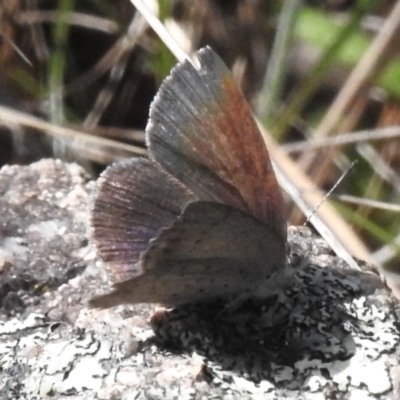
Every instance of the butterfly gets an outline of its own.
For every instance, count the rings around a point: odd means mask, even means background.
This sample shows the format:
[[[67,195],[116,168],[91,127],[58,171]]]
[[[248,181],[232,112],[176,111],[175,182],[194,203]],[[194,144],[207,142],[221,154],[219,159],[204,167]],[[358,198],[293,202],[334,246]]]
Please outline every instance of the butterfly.
[[[218,55],[207,46],[196,53],[200,67],[196,68],[187,60],[174,67],[162,84],[151,106],[146,133],[149,158],[133,158],[110,165],[100,177],[91,213],[92,235],[99,254],[115,282],[111,292],[91,299],[90,306],[106,308],[125,303],[161,303],[173,306],[187,303],[208,301],[218,297],[238,297],[267,296],[278,289],[273,277],[282,275],[285,268],[287,232],[283,200],[265,144],[248,104],[230,72]]]

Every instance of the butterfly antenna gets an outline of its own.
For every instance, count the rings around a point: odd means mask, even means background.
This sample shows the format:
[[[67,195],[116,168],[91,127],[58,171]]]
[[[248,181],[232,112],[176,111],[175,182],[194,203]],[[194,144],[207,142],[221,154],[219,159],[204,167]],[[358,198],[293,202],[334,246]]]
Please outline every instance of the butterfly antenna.
[[[348,175],[358,162],[359,161],[355,160],[351,164],[349,168],[343,172],[343,173],[332,187],[325,195],[320,202],[307,218],[303,225],[305,225],[309,222],[312,217],[331,194],[338,186],[345,177],[347,175]]]

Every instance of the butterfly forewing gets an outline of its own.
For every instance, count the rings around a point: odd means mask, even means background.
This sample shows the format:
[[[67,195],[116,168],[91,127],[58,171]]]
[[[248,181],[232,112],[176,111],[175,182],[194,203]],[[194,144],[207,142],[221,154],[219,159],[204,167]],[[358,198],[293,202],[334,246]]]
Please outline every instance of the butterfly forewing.
[[[187,61],[177,65],[163,84],[151,108],[147,134],[148,143],[152,157],[167,171],[188,187],[202,200],[220,202],[245,211],[264,222],[279,235],[286,239],[286,224],[284,219],[282,198],[264,142],[247,103],[229,71],[217,55],[208,47],[197,53],[201,68],[197,70]]]

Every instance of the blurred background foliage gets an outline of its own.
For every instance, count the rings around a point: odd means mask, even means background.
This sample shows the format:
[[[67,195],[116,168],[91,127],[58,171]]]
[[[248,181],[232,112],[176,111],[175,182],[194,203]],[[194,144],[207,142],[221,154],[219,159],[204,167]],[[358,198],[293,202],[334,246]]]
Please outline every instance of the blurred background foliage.
[[[146,2],[187,53],[208,44],[217,51],[234,73],[256,114],[287,153],[321,190],[328,191],[355,159],[358,163],[335,190],[330,200],[366,244],[375,262],[391,270],[400,271],[399,256],[400,140],[400,22],[396,12],[399,1],[345,0],[321,0],[317,1],[283,0],[271,2],[262,0],[155,0]],[[55,157],[80,163],[95,176],[109,163],[129,156],[146,154],[144,136],[149,107],[159,85],[176,61],[166,46],[139,15],[129,0],[2,0],[0,6],[0,164],[17,163],[25,164],[45,157]],[[305,219],[292,207],[289,222],[299,224]],[[312,147],[314,140],[319,140],[319,148]]]

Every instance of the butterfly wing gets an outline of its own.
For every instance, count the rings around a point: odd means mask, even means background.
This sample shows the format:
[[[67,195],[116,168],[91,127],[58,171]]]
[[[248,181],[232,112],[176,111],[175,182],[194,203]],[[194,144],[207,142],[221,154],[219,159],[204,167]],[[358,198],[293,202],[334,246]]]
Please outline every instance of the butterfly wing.
[[[114,286],[114,292],[91,300],[93,306],[106,308],[121,303],[160,302],[173,305],[187,302],[211,299],[215,296],[259,292],[263,288],[268,291],[267,279],[272,273],[284,270],[285,260],[286,226],[282,213],[283,202],[265,145],[247,104],[230,73],[216,54],[207,48],[198,52],[201,68],[197,70],[187,62],[179,64],[163,84],[151,108],[149,123],[146,130],[150,154],[154,161],[134,160],[116,164],[108,169],[102,178],[92,214],[93,235],[103,260],[110,263],[111,272],[120,282]]]
[[[187,61],[177,65],[162,85],[151,107],[149,122],[147,129],[147,140],[151,155],[163,168],[190,189],[202,200],[220,202],[242,210],[262,221],[285,240],[286,236],[286,225],[283,213],[283,201],[264,141],[245,99],[235,82],[230,72],[218,56],[209,48],[204,48],[197,53],[201,69],[196,69]]]
[[[268,286],[268,280],[277,270],[281,272],[285,263],[285,244],[264,224],[246,213],[223,204],[208,202],[193,202],[187,206],[171,227],[162,229],[156,239],[150,242],[148,250],[141,257],[141,263],[145,268],[145,274],[116,284],[112,292],[91,300],[91,306],[105,308],[124,303],[157,302],[173,305],[196,301],[209,300],[216,297],[234,295],[260,295],[266,293],[273,294],[276,283]]]
[[[92,236],[102,259],[106,262],[110,273],[117,281],[130,278],[143,272],[142,267],[138,262],[141,254],[148,248],[150,240],[157,236],[160,229],[172,225],[173,221],[179,216],[187,203],[195,199],[194,195],[172,177],[164,172],[153,161],[137,158],[112,164],[100,177],[91,214]]]

